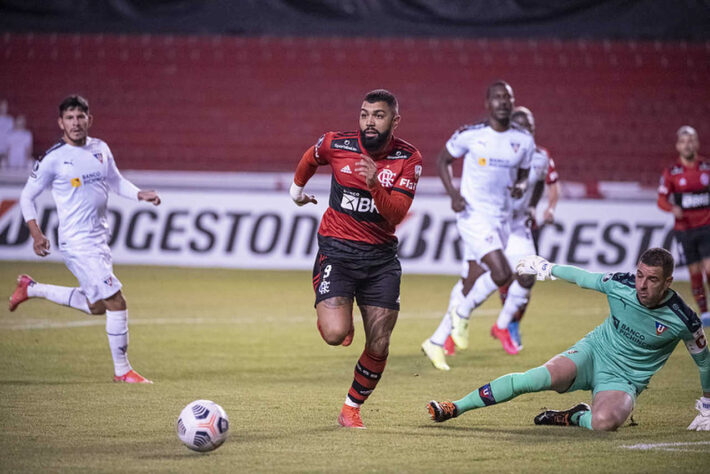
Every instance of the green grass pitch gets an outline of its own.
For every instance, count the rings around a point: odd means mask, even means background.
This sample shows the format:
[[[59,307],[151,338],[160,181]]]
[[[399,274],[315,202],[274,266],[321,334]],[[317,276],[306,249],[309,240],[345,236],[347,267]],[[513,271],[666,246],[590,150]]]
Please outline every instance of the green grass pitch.
[[[420,343],[431,334],[445,309],[455,277],[404,275],[402,285],[402,310],[392,341],[388,365],[381,382],[362,410],[367,430],[341,430],[335,421],[352,379],[353,368],[363,346],[362,323],[356,320],[355,342],[348,348],[327,346],[316,331],[309,272],[277,272],[117,266],[129,307],[131,364],[156,384],[150,386],[114,384],[103,319],[38,300],[26,302],[14,314],[0,308],[0,472],[625,472],[706,472],[710,463],[710,434],[685,430],[695,415],[693,405],[700,392],[698,371],[682,343],[638,401],[634,416],[639,426],[625,426],[616,433],[596,433],[577,428],[535,427],[531,420],[543,407],[565,408],[579,401],[591,401],[588,392],[561,395],[549,392],[522,396],[509,403],[471,412],[441,425],[430,422],[424,405],[431,399],[456,399],[500,375],[537,366],[575,342],[607,316],[605,296],[562,282],[538,283],[522,327],[524,350],[517,356],[508,356],[488,334],[500,304],[495,297],[478,310],[471,324],[471,348],[450,359],[451,372],[437,372],[419,350]],[[175,434],[176,417],[185,404],[197,398],[210,398],[223,406],[231,419],[231,438],[218,450],[205,454],[191,452],[180,443]],[[74,277],[60,264],[4,262],[0,263],[0,294],[8,298],[18,273],[27,272],[40,281],[75,286]],[[680,443],[662,450],[629,450],[624,445]],[[675,285],[690,303],[688,284]]]

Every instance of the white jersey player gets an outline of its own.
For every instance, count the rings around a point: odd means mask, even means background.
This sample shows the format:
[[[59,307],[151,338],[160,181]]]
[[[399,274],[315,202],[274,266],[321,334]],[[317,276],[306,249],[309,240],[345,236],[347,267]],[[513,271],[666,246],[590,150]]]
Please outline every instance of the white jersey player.
[[[487,88],[485,105],[490,115],[486,121],[476,125],[461,128],[451,137],[438,157],[439,174],[452,202],[452,208],[457,214],[457,227],[463,241],[467,272],[452,290],[448,310],[434,334],[422,344],[422,349],[437,369],[448,370],[443,349],[446,338],[451,335],[458,348],[468,348],[468,319],[473,308],[481,304],[496,289],[511,282],[513,274],[503,252],[509,237],[509,221],[514,200],[520,199],[527,187],[527,180],[535,146],[532,134],[510,121],[514,99],[512,87],[503,81],[496,81]],[[516,347],[510,338],[506,325],[501,327],[494,326],[491,331],[493,336],[500,339],[506,352],[517,353]],[[464,159],[460,191],[453,185],[451,163],[458,158]],[[482,262],[489,271],[484,271],[478,262]]]
[[[142,191],[120,175],[108,145],[103,141],[87,136],[93,119],[86,99],[77,95],[68,97],[60,104],[58,124],[63,133],[62,139],[36,162],[21,195],[20,201],[23,214],[33,240],[33,249],[38,256],[47,256],[50,250],[50,243],[38,225],[35,199],[47,188],[51,189],[59,219],[59,246],[66,265],[79,282],[79,288],[64,287],[35,282],[29,275],[20,275],[9,304],[10,312],[29,298],[38,297],[92,314],[106,314],[106,330],[114,365],[114,381],[132,383],[152,383],[133,370],[126,356],[128,341],[127,306],[121,292],[122,284],[114,274],[109,246],[109,230],[106,216],[109,190],[129,199],[145,201],[158,205],[161,198],[153,191]]]
[[[559,188],[558,175],[553,162],[547,151],[543,148],[536,146],[531,164],[528,180],[528,187],[520,200],[514,201],[513,210],[510,223],[511,231],[508,243],[505,249],[505,254],[511,267],[515,267],[520,260],[527,256],[536,254],[536,248],[532,232],[535,225],[535,209],[539,200],[543,193],[546,183],[549,188],[549,195],[548,206],[544,213],[544,221],[548,223],[554,221],[554,213],[559,196]],[[512,321],[508,325],[509,334],[520,350],[522,346],[518,326],[529,300],[529,292],[535,280],[530,279],[522,284],[527,291],[528,296],[518,299]],[[531,111],[524,107],[515,107],[511,118],[513,122],[528,130],[534,136],[535,122]],[[507,298],[507,288],[501,288],[500,291],[504,304]],[[502,312],[502,324],[511,316],[506,312]]]

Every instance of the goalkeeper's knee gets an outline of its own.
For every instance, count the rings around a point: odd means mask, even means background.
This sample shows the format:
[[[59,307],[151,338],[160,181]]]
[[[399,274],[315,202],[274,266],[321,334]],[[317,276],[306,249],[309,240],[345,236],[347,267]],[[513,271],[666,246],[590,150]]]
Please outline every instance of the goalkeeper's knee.
[[[523,373],[516,373],[512,374],[512,385],[513,391],[516,395],[541,391],[550,389],[551,385],[551,378],[549,370],[545,366],[541,366],[529,370]]]

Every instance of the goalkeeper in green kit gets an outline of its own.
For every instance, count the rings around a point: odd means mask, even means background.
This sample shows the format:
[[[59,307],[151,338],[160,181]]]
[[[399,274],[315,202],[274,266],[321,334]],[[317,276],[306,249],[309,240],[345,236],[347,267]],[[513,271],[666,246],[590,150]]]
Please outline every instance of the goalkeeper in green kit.
[[[633,410],[636,397],[645,389],[653,375],[665,364],[678,342],[683,341],[699,369],[703,395],[696,403],[698,414],[687,429],[710,431],[710,355],[700,319],[670,287],[674,265],[673,256],[666,249],[652,248],[642,254],[635,273],[590,273],[576,267],[552,264],[541,257],[532,256],[521,259],[516,269],[519,274],[536,275],[538,280],[563,279],[588,289],[594,289],[607,295],[610,313],[606,320],[568,350],[554,357],[542,366],[520,373],[507,374],[488,383],[459,400],[442,402],[430,401],[427,407],[432,419],[440,423],[468,411],[508,401],[522,394],[550,390],[561,393],[579,390],[591,390],[593,394],[592,406],[582,403],[563,411],[547,410],[536,416],[533,421],[539,425],[573,425],[595,430],[612,431],[622,425]]]

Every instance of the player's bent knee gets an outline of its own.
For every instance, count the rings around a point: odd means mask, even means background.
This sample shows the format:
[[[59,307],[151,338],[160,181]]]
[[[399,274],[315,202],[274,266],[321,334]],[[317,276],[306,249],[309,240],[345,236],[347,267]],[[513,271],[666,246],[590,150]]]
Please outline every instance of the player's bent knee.
[[[93,304],[89,304],[89,309],[92,315],[101,315],[105,314],[106,310],[106,308],[102,301]]]
[[[349,329],[339,329],[331,327],[321,327],[321,334],[324,340],[327,344],[336,346],[342,343],[346,337]]]
[[[618,414],[605,411],[594,411],[594,408],[592,411],[592,428],[596,431],[616,431],[624,422],[626,418],[623,418]]]
[[[495,284],[499,287],[501,287],[509,283],[512,277],[512,274],[510,270],[506,268],[502,269],[499,269],[491,273],[491,277]]]
[[[383,358],[387,358],[389,349],[389,338],[378,338],[372,341],[367,341],[366,346],[367,351],[374,357]]]
[[[104,303],[106,309],[113,311],[122,311],[127,309],[127,303],[120,290],[118,292],[111,296],[103,300],[103,305]]]
[[[517,275],[517,280],[521,287],[525,288],[526,289],[530,289],[533,287],[536,280],[534,275],[519,275],[518,277]]]

